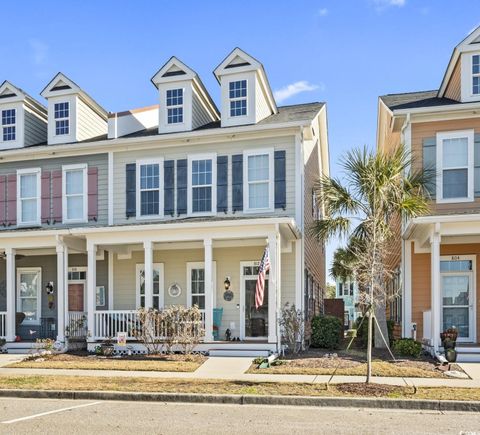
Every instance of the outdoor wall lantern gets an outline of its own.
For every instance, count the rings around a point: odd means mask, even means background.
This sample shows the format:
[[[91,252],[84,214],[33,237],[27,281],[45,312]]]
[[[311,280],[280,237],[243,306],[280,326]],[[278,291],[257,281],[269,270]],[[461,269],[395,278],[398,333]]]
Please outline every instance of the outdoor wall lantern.
[[[225,290],[229,290],[231,285],[230,277],[228,276],[227,276],[224,281],[224,286]]]

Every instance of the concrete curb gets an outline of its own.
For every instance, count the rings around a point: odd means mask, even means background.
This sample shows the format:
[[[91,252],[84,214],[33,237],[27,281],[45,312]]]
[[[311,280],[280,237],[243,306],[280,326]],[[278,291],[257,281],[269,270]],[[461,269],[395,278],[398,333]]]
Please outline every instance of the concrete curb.
[[[118,392],[112,391],[74,391],[2,389],[0,393],[0,397],[83,400],[135,401],[182,403],[232,404],[239,405],[272,405],[295,406],[365,408],[415,410],[446,411],[480,412],[480,401],[454,401],[407,399],[365,398],[359,397],[327,397],[305,396],[271,396],[249,395],[224,395],[169,393]]]

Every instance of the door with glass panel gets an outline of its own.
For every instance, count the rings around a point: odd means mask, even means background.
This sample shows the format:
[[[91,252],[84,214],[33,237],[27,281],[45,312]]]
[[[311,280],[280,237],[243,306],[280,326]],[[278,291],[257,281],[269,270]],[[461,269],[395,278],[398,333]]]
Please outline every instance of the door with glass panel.
[[[36,325],[40,324],[41,310],[41,291],[42,287],[41,278],[41,268],[17,268],[17,311],[25,314],[25,318],[22,323],[26,325]]]
[[[441,298],[441,331],[454,327],[458,330],[458,336],[457,341],[464,342],[473,342],[475,339],[475,311],[474,300],[475,296],[474,273],[474,257],[453,256],[441,260],[441,277],[440,282]]]

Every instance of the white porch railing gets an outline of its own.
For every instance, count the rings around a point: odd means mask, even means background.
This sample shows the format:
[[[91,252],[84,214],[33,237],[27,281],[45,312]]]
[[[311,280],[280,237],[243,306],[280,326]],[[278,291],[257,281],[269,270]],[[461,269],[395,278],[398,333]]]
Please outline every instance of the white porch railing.
[[[134,332],[135,330],[139,330],[141,326],[136,310],[112,310],[108,311],[94,311],[94,327],[92,333],[94,340],[104,340],[114,338],[116,338],[119,332],[126,333],[127,335],[127,340],[135,340],[136,338]],[[167,326],[162,324],[157,327],[155,334],[156,338],[164,338],[170,333],[178,331],[167,331]],[[202,329],[205,329],[205,313],[202,311]]]
[[[5,312],[0,312],[0,338],[6,338],[6,319],[7,313]]]
[[[67,328],[66,333],[70,339],[82,339],[87,337],[87,313],[78,311],[69,311],[68,316],[68,323],[66,327]]]

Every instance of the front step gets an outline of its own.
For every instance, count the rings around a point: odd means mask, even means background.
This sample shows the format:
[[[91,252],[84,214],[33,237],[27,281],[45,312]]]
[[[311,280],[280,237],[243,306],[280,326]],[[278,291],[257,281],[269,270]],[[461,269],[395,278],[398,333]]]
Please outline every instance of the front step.
[[[271,350],[259,349],[211,349],[209,352],[209,356],[214,357],[267,357],[271,354]]]
[[[30,342],[14,342],[10,343],[6,343],[4,347],[6,350],[8,354],[31,354],[37,352],[42,347],[37,344],[38,343]]]
[[[456,347],[457,353],[457,362],[480,362],[480,346],[474,346],[470,347],[464,346],[458,346]]]

